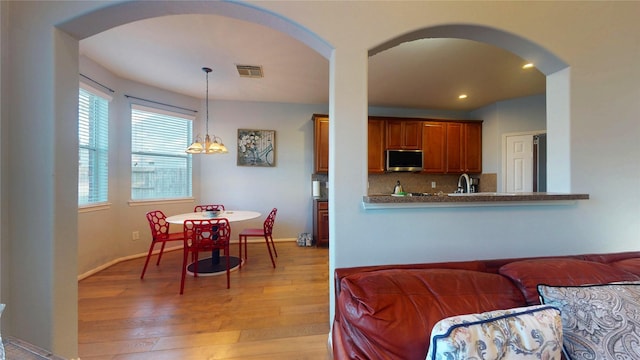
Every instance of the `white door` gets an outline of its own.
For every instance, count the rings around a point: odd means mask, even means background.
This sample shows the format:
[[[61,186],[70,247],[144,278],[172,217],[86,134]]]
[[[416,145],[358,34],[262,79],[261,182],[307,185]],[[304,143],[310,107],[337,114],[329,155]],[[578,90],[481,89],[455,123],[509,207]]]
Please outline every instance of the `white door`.
[[[533,135],[514,135],[506,137],[506,161],[504,170],[506,175],[505,184],[506,192],[533,192]]]

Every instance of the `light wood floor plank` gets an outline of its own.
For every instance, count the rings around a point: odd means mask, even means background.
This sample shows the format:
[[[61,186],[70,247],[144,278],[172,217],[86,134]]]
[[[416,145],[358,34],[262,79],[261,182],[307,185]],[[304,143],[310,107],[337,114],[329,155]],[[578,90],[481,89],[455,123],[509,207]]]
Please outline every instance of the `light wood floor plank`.
[[[182,258],[181,250],[164,253],[160,266],[155,265],[155,257],[151,260],[144,280],[138,279],[145,258],[131,260],[114,265],[79,282],[79,355],[82,360],[103,360],[224,359],[228,360],[251,359],[259,360],[274,359],[331,359],[327,344],[329,329],[328,288],[328,249],[299,247],[295,242],[275,243],[278,251],[277,268],[273,269],[264,243],[249,243],[249,260],[242,269],[231,272],[231,288],[226,290],[226,276],[188,277],[185,281],[185,295],[179,295],[180,269]],[[231,248],[232,255],[237,256],[237,246]]]

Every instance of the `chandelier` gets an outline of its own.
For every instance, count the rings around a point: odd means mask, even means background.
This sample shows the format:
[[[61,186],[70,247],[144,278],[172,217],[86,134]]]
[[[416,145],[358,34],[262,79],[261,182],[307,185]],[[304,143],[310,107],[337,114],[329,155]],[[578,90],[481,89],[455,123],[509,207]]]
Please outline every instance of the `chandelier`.
[[[204,66],[202,69],[206,74],[206,135],[203,145],[201,137],[197,136],[195,140],[186,150],[187,153],[192,154],[224,154],[228,153],[226,146],[222,143],[222,139],[216,135],[210,136],[208,131],[209,115],[209,82],[208,77],[212,69]]]

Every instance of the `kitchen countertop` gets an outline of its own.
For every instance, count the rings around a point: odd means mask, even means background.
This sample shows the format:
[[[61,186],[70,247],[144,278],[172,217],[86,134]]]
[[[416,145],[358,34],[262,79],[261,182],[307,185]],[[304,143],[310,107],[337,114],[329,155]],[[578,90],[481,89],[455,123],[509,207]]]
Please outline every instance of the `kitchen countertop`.
[[[368,195],[363,197],[363,208],[368,209],[411,208],[432,207],[459,207],[482,206],[517,206],[540,205],[570,205],[574,204],[579,200],[585,200],[589,199],[589,194],[547,193],[500,193],[492,192],[490,193],[456,194],[434,194],[427,196],[395,196],[383,194],[379,195]]]

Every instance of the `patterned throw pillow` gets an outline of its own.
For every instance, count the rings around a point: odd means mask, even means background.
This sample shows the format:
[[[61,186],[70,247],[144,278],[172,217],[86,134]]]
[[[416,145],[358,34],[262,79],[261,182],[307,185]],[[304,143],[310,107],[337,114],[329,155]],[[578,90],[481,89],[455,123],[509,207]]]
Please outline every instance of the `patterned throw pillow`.
[[[426,359],[431,360],[466,359],[474,359],[495,360],[499,359],[520,360],[532,360],[537,359],[557,360],[561,359],[562,329],[560,313],[556,308],[546,305],[533,306],[450,317],[439,321],[434,327],[431,334],[431,343]]]
[[[538,290],[542,302],[559,308],[561,312],[564,336],[564,349],[568,358],[572,360],[591,359],[640,359],[640,284],[624,283],[613,283],[598,285],[561,287],[557,286],[538,285]]]

